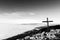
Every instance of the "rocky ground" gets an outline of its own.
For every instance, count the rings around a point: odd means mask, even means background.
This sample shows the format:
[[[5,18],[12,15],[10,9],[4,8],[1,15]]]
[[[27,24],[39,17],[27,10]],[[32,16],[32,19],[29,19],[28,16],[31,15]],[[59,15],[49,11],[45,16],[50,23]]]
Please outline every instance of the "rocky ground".
[[[53,26],[45,27],[41,28],[39,27],[37,31],[36,29],[25,32],[22,34],[20,34],[16,36],[6,39],[4,40],[60,40],[60,25],[57,25]]]
[[[24,40],[60,40],[60,29],[58,27],[60,26],[55,26],[57,27],[50,27],[41,29],[42,32],[40,32],[31,36],[28,36],[24,37]]]

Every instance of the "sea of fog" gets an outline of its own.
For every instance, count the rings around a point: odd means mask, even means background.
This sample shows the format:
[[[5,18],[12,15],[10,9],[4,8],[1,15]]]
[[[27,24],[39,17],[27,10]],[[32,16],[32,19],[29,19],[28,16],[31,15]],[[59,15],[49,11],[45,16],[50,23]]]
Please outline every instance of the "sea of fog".
[[[0,23],[0,40],[3,39],[7,38],[20,34],[29,30],[31,30],[35,28],[36,27],[42,26],[44,24],[35,23],[37,24],[9,24],[5,23],[7,24],[3,23]]]

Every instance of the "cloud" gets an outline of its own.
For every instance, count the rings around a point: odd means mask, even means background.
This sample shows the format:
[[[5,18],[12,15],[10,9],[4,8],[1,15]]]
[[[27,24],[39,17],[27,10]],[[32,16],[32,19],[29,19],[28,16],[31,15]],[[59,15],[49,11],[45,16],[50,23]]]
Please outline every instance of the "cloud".
[[[13,12],[9,13],[6,13],[0,14],[0,17],[5,18],[11,19],[9,18],[14,19],[21,19],[34,17],[36,16],[36,13],[32,12]]]
[[[22,12],[14,12],[10,13],[6,13],[0,14],[0,17],[5,18],[9,18],[7,19],[12,18],[10,19],[20,18],[23,16],[21,15],[25,13]]]
[[[35,13],[29,12],[11,12],[13,13],[8,13],[0,14],[0,23],[7,23],[14,24],[27,23],[37,23],[38,21],[39,20],[35,20],[28,17],[33,17],[30,15],[35,15]]]
[[[31,12],[28,14],[32,16],[37,15],[35,13]]]

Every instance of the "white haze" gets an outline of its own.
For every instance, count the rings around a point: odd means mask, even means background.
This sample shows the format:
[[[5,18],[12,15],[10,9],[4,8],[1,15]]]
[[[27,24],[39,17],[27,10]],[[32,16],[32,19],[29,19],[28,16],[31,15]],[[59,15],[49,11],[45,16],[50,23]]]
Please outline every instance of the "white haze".
[[[42,26],[44,24],[39,25],[41,24],[31,25],[26,25],[14,24],[10,24],[4,23],[0,23],[0,39],[4,39],[7,38],[20,34],[29,30],[31,30],[35,28],[35,27]]]

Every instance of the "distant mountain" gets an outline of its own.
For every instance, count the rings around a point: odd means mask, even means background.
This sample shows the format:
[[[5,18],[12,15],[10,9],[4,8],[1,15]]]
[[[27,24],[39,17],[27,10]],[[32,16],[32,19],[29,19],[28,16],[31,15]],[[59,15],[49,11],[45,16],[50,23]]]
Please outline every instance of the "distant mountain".
[[[42,27],[37,27],[39,30],[34,29],[23,33],[21,34],[19,34],[15,36],[5,39],[6,40],[14,40],[26,37],[27,36],[31,36],[35,34],[43,32],[43,31],[48,32],[52,29],[60,29],[60,25],[53,25],[55,26],[51,26],[47,27],[46,26]]]
[[[22,23],[24,24],[20,24],[23,25],[44,25],[41,23]]]

